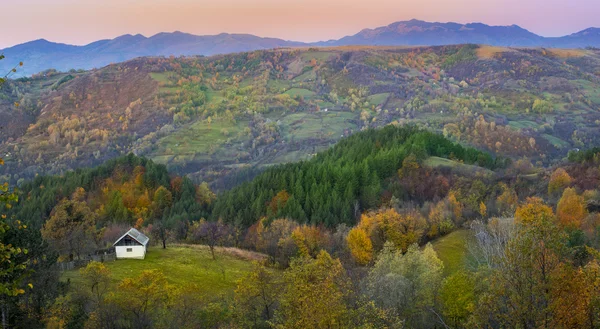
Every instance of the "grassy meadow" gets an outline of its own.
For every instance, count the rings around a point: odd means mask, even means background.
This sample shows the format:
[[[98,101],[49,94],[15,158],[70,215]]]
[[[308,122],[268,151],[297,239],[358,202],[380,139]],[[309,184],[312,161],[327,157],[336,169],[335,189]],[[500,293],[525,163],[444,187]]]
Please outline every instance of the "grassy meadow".
[[[252,269],[252,261],[261,259],[262,255],[230,248],[226,248],[217,250],[217,259],[213,260],[209,249],[204,246],[183,246],[168,246],[166,250],[157,246],[149,247],[145,259],[122,259],[105,263],[112,273],[112,281],[115,287],[124,279],[138,276],[143,270],[159,270],[163,272],[170,283],[182,287],[189,287],[204,295],[211,296],[232,294],[236,286],[236,281],[241,278]],[[69,280],[76,286],[81,280],[79,269],[66,271],[62,275],[61,280],[65,281]]]

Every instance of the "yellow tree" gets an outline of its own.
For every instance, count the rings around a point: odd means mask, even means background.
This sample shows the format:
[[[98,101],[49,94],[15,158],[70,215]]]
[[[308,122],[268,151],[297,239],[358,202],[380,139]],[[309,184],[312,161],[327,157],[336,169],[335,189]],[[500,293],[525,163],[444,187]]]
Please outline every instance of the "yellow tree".
[[[545,204],[542,199],[535,197],[531,197],[527,199],[525,204],[520,206],[516,210],[515,215],[515,219],[518,223],[522,224],[526,224],[534,222],[539,218],[554,218],[554,213],[551,207]]]
[[[600,267],[597,261],[594,260],[584,267],[575,267],[564,264],[553,274],[556,281],[551,288],[553,300],[550,306],[553,313],[552,327],[559,328],[598,328],[600,325]]]
[[[42,237],[62,255],[71,259],[75,256],[79,257],[83,254],[94,249],[98,238],[98,234],[96,228],[96,222],[97,214],[91,210],[83,199],[86,192],[82,188],[78,188],[73,194],[70,199],[64,199],[59,202],[52,211],[50,219],[45,224],[41,231]]]
[[[134,278],[125,278],[118,286],[117,292],[111,297],[111,301],[117,305],[125,316],[131,322],[131,326],[135,328],[147,328],[151,327],[151,323],[157,318],[164,309],[170,306],[173,302],[172,298],[176,292],[173,286],[168,283],[166,278],[163,273],[157,270],[145,270],[138,276]]]
[[[373,255],[373,248],[372,243],[367,232],[363,229],[359,227],[355,227],[350,230],[346,239],[348,246],[353,257],[357,264],[362,265],[366,265],[372,261]]]
[[[267,322],[272,320],[273,316],[281,289],[281,281],[276,271],[272,271],[268,269],[263,265],[258,263],[253,263],[253,270],[237,282],[234,301],[236,316],[240,325],[244,327],[266,327]]]
[[[548,195],[554,195],[558,193],[563,189],[570,185],[572,181],[572,179],[565,169],[561,168],[557,168],[552,174],[548,186]]]
[[[440,292],[440,299],[442,303],[444,316],[450,320],[455,328],[459,328],[464,327],[464,323],[475,309],[475,281],[472,274],[463,271],[459,271],[444,280]]]
[[[341,263],[338,259],[334,259],[323,249],[315,259],[308,257],[299,257],[293,260],[290,266],[284,273],[284,288],[280,300],[280,306],[275,315],[273,323],[275,328],[297,329],[312,328],[344,328],[348,318],[348,310],[345,303],[345,298],[349,292],[349,282]]]
[[[518,197],[515,191],[509,187],[504,183],[500,183],[500,188],[502,189],[502,193],[497,197],[496,202],[498,208],[501,213],[514,213],[518,202]]]
[[[578,195],[574,188],[566,188],[563,193],[561,198],[558,203],[557,208],[557,216],[561,226],[571,228],[580,228],[583,220],[587,215],[587,208],[583,196]]]

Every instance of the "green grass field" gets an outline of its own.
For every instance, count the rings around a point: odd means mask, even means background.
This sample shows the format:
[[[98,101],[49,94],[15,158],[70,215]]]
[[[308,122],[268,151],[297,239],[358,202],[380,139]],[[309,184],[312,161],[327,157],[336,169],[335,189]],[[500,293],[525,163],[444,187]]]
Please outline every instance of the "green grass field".
[[[443,167],[450,168],[460,173],[465,174],[470,174],[481,173],[485,175],[494,175],[494,172],[488,169],[479,166],[466,164],[456,161],[444,158],[438,157],[430,157],[424,160],[424,165],[431,168],[436,168]]]
[[[547,140],[553,145],[557,148],[560,149],[567,147],[571,146],[570,145],[569,143],[557,137],[547,134],[542,134],[542,138],[543,137]]]
[[[148,249],[145,260],[125,259],[105,263],[112,272],[112,281],[115,286],[125,278],[137,277],[143,270],[159,270],[163,272],[170,283],[181,287],[190,286],[196,289],[199,293],[208,295],[231,294],[235,288],[237,281],[252,269],[252,262],[239,256],[235,256],[227,252],[217,252],[217,260],[213,260],[209,250],[203,246],[182,246],[162,248],[155,246]],[[62,273],[61,280],[65,281],[69,280],[75,285],[82,280],[78,269]]]
[[[158,143],[158,150],[152,155],[157,157],[170,155],[187,156],[192,158],[199,153],[206,153],[226,142],[229,139],[236,140],[242,130],[248,126],[248,122],[241,120],[234,122],[223,120],[216,120],[209,124],[204,121],[199,121],[182,128],[170,135],[159,140]]]
[[[378,106],[378,105],[382,105],[387,99],[389,97],[389,93],[381,93],[379,94],[374,94],[367,97],[367,100],[370,104]]]
[[[343,133],[345,128],[356,130],[356,125],[348,121],[354,118],[357,114],[347,112],[328,111],[330,112],[304,113],[296,113],[287,115],[281,119],[282,129],[287,140],[296,140],[316,138],[339,139]]]
[[[522,129],[531,128],[533,129],[538,128],[539,125],[537,123],[530,121],[526,120],[522,120],[520,121],[511,121],[509,122],[509,126],[517,129]]]
[[[450,275],[453,273],[466,267],[467,257],[467,250],[466,243],[470,233],[468,230],[462,229],[453,232],[432,242],[432,244],[437,253],[439,258],[444,262],[444,275]]]

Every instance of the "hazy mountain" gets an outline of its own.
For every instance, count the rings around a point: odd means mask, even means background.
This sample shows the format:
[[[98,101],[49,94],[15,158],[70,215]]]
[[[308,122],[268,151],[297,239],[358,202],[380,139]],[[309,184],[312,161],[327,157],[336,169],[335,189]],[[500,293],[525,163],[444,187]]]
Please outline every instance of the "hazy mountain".
[[[29,75],[52,68],[62,71],[66,71],[70,69],[88,69],[101,67],[111,63],[122,62],[139,56],[202,55],[211,55],[302,45],[302,43],[273,38],[264,38],[246,34],[224,34],[205,36],[200,36],[179,32],[160,33],[148,38],[140,34],[134,35],[125,35],[109,40],[100,40],[84,46],[77,46],[55,43],[42,39],[29,42],[1,50],[7,58],[0,62],[0,72],[7,72],[20,61],[27,63],[18,72],[18,76]]]
[[[547,38],[528,31],[516,25],[506,26],[491,26],[480,23],[461,24],[457,23],[435,23],[416,20],[394,22],[389,25],[372,29],[365,29],[356,34],[339,39],[309,44],[273,38],[264,38],[246,34],[224,34],[200,36],[179,32],[157,34],[151,37],[140,35],[125,35],[109,40],[100,40],[84,46],[75,46],[51,42],[42,39],[29,42],[1,50],[8,57],[0,63],[0,72],[7,72],[20,61],[26,62],[25,66],[18,72],[17,76],[30,75],[51,68],[63,71],[71,69],[85,69],[96,68],[142,56],[197,55],[210,55],[295,46],[386,45],[439,45],[462,44],[484,44],[496,46],[576,48],[593,47],[600,47],[600,28],[590,28],[567,36]]]
[[[332,40],[317,44],[322,45],[336,46],[343,45],[427,45],[474,44],[484,44],[496,46],[531,47],[585,48],[590,46],[595,47],[600,46],[600,28],[591,28],[567,36],[550,38],[537,35],[516,25],[506,26],[491,26],[480,23],[459,24],[455,23],[435,23],[416,20],[394,22],[389,25],[372,29],[365,29],[354,35],[344,37],[338,40]]]
[[[321,44],[330,45],[440,45],[472,43],[477,44],[485,44],[503,46],[533,46],[544,43],[544,38],[515,25],[509,26],[490,26],[479,23],[464,24],[452,23],[433,23],[416,20],[396,22],[386,26],[373,29],[365,29],[354,35],[344,37],[338,40],[329,41]]]

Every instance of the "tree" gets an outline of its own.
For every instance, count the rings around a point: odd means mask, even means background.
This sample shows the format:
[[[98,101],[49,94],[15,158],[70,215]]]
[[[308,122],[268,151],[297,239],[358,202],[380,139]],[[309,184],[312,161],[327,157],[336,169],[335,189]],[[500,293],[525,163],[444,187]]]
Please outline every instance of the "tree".
[[[85,191],[79,187],[73,194],[70,199],[64,199],[60,201],[52,211],[51,216],[42,229],[42,237],[62,255],[72,259],[76,255],[79,259],[82,254],[89,252],[95,249],[97,245],[97,241],[99,237],[96,228],[96,213],[91,210],[83,199],[85,195]]]
[[[442,284],[442,275],[443,265],[430,243],[422,250],[415,244],[411,245],[404,255],[393,243],[387,242],[374,266],[364,281],[365,293],[380,308],[391,311],[399,317],[406,319],[408,327],[425,327],[432,323],[432,319],[436,318],[435,305],[436,296]]]
[[[442,305],[444,318],[445,317],[449,319],[454,328],[461,328],[465,327],[465,322],[474,310],[476,301],[475,296],[475,284],[473,274],[462,271],[458,271],[450,276],[443,281],[440,292],[440,298]]]
[[[230,231],[228,226],[220,221],[214,222],[204,220],[200,220],[192,229],[192,235],[194,241],[202,243],[208,246],[210,250],[213,260],[216,260],[215,251],[215,247],[223,242],[224,239],[228,236]]]
[[[531,197],[527,199],[525,204],[518,207],[515,212],[515,219],[517,223],[524,225],[534,224],[535,223],[542,219],[546,220],[550,218],[554,218],[554,213],[551,207],[545,204],[543,200],[539,198],[535,197]]]
[[[257,263],[253,263],[253,270],[237,282],[237,286],[234,300],[236,313],[239,317],[239,323],[245,327],[266,328],[268,323],[272,320],[281,289],[281,283],[276,271],[268,270],[264,265]]]
[[[80,269],[80,274],[82,278],[83,287],[87,288],[83,293],[87,296],[91,296],[92,310],[89,316],[89,319],[86,324],[87,327],[105,328],[113,328],[111,324],[115,322],[114,314],[111,311],[111,307],[106,305],[106,300],[110,290],[111,276],[111,271],[103,263],[92,261],[84,268]]]
[[[576,229],[580,228],[583,220],[587,215],[587,206],[583,196],[578,195],[574,188],[566,188],[563,192],[562,196],[557,205],[557,216],[561,226],[572,229]]]
[[[290,266],[284,273],[284,285],[280,300],[280,306],[276,312],[273,323],[275,328],[335,328],[344,327],[348,316],[348,310],[344,300],[349,292],[349,284],[343,267],[339,260],[332,258],[326,251],[322,250],[315,259],[306,256],[293,259]]]
[[[502,193],[497,197],[496,202],[499,212],[503,215],[514,214],[518,201],[518,196],[514,190],[504,183],[499,183],[501,190],[502,188]]]
[[[571,184],[572,179],[565,169],[561,168],[557,168],[552,174],[548,186],[548,194],[552,196],[556,194]]]
[[[360,265],[366,265],[372,261],[373,255],[373,247],[370,239],[366,231],[360,227],[356,227],[351,229],[346,239],[348,246],[353,257],[356,262]]]
[[[172,228],[172,223],[166,211],[173,205],[173,197],[170,191],[163,186],[159,186],[154,193],[152,207],[152,216],[153,220],[152,231],[152,235],[161,241],[163,249],[166,249],[166,242],[169,236],[170,229]]]
[[[552,302],[551,287],[556,284],[552,274],[560,265],[565,253],[565,239],[562,232],[558,229],[552,209],[536,198],[529,198],[527,203],[516,209],[517,221],[516,232],[506,245],[503,257],[500,261],[498,268],[492,273],[489,295],[485,295],[484,302],[490,309],[490,313],[501,326],[506,327],[533,328],[550,327],[552,314],[550,306]],[[499,299],[504,302],[498,304]]]
[[[598,328],[600,325],[600,268],[598,261],[594,260],[583,267],[576,267],[566,264],[561,264],[560,268],[553,274],[556,281],[551,287],[553,300],[550,306],[553,313],[552,327],[559,328]]]
[[[152,328],[155,321],[160,318],[164,308],[172,305],[175,291],[174,287],[168,284],[167,280],[163,273],[157,270],[145,270],[138,276],[134,278],[126,278],[119,284],[115,294],[111,296],[110,301],[117,305],[130,322],[130,326],[124,327],[143,328]]]
[[[215,200],[216,196],[210,189],[207,183],[203,182],[197,187],[196,192],[196,200],[202,205],[209,205]]]

